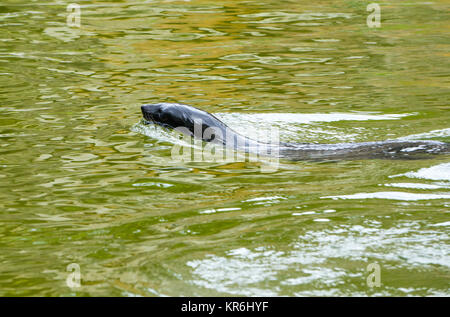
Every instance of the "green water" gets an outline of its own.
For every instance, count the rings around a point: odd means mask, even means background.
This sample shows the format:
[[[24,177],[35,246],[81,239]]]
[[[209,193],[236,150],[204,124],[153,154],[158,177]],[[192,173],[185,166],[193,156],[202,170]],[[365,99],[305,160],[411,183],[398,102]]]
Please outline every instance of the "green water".
[[[319,295],[449,295],[450,267],[449,227],[450,195],[450,166],[448,154],[412,161],[371,160],[330,162],[280,162],[275,172],[261,172],[261,162],[171,162],[171,150],[175,137],[169,132],[140,125],[140,104],[163,101],[190,104],[221,116],[230,126],[243,133],[254,132],[259,126],[280,128],[281,141],[339,143],[417,137],[450,142],[449,71],[449,5],[447,1],[381,1],[381,28],[369,28],[366,23],[368,1],[134,1],[81,1],[81,28],[66,25],[67,2],[8,0],[0,3],[0,296],[96,296],[263,295],[292,296]],[[67,266],[73,262],[80,266],[81,287],[69,289]],[[379,264],[381,286],[370,288],[368,265]]]

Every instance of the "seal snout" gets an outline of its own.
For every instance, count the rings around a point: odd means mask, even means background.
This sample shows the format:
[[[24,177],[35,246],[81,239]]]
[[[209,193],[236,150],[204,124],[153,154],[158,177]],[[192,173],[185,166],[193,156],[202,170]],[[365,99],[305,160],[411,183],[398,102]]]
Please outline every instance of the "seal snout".
[[[146,104],[141,106],[141,109],[144,119],[149,121],[153,121],[153,117],[152,115],[155,111],[156,110],[156,106],[151,104]]]
[[[151,112],[152,105],[146,104],[141,106],[141,110],[143,114],[150,112]]]

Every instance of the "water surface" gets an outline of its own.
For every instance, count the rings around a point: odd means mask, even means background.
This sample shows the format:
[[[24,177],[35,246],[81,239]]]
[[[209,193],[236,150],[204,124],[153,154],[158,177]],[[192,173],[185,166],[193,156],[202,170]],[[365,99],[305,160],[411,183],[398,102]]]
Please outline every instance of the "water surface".
[[[0,296],[160,296],[199,295],[281,296],[332,295],[449,295],[450,249],[449,245],[450,177],[449,157],[444,155],[422,160],[374,160],[327,162],[300,162],[280,161],[277,171],[261,173],[261,162],[171,162],[171,149],[177,138],[170,132],[140,124],[140,104],[154,102],[177,102],[193,105],[215,114],[239,132],[247,135],[277,127],[284,142],[356,142],[403,138],[450,141],[448,6],[447,1],[382,1],[382,27],[377,29],[366,26],[366,1],[131,1],[81,1],[81,28],[68,27],[66,21],[68,1],[34,1],[10,0],[0,6]],[[71,289],[66,284],[68,264],[77,263],[81,270],[81,288]],[[366,283],[369,263],[381,265],[381,286],[372,288]]]

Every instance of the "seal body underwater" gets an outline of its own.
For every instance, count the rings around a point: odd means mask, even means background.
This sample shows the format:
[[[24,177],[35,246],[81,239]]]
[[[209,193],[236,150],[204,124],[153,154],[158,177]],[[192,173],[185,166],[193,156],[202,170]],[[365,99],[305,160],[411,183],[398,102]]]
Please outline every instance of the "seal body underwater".
[[[292,160],[349,160],[382,158],[387,159],[416,159],[425,158],[432,154],[450,154],[450,143],[435,141],[408,141],[392,140],[372,142],[328,144],[294,143],[264,143],[251,139],[236,132],[212,114],[197,108],[183,104],[171,103],[159,103],[155,104],[145,104],[141,108],[145,123],[152,123],[180,131],[195,138],[240,150],[251,152],[273,154],[281,158],[286,158]]]

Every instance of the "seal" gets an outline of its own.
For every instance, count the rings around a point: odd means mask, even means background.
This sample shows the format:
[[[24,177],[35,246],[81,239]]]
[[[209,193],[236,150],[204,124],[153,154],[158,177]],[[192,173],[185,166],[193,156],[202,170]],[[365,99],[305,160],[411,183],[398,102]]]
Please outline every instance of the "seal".
[[[142,113],[146,123],[154,123],[165,127],[170,128],[204,141],[241,149],[248,147],[254,148],[271,146],[270,144],[262,143],[241,135],[230,128],[216,117],[210,113],[194,107],[182,104],[172,103],[160,103],[156,104],[146,104],[141,107]]]
[[[318,160],[369,159],[379,158],[390,159],[417,159],[429,157],[430,154],[450,154],[450,143],[435,141],[406,141],[392,140],[372,142],[327,144],[295,143],[265,143],[251,139],[236,132],[213,115],[203,110],[187,105],[175,103],[158,103],[141,105],[141,110],[146,124],[152,123],[175,130],[195,138],[240,150],[251,152],[262,153],[292,160]]]

